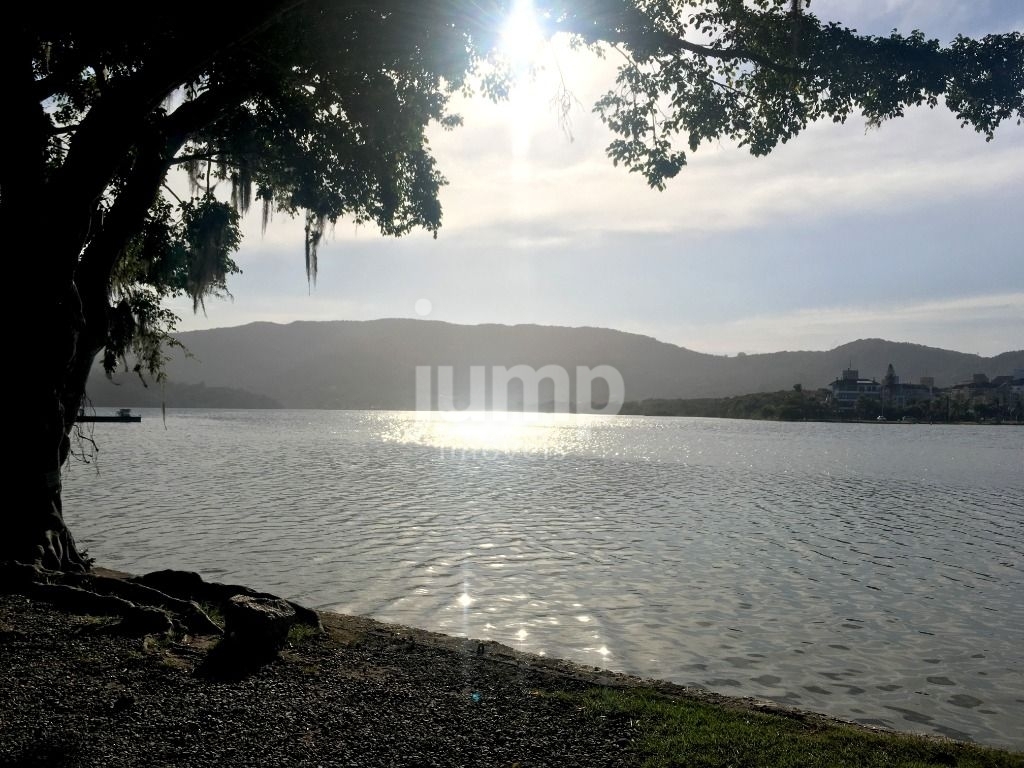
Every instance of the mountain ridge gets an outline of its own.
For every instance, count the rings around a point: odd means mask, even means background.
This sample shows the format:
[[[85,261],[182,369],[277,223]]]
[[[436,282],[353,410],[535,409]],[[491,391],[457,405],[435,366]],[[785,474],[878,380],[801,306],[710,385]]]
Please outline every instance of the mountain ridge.
[[[456,401],[468,402],[469,367],[558,365],[566,369],[574,387],[576,367],[611,365],[623,375],[626,399],[720,397],[792,388],[797,382],[805,388],[824,387],[852,363],[864,378],[881,378],[890,362],[905,382],[932,375],[937,386],[949,386],[982,371],[991,377],[1024,368],[1024,349],[987,357],[924,345],[873,338],[855,340],[825,351],[798,350],[723,356],[700,352],[641,334],[591,326],[502,325],[498,324],[461,325],[443,321],[384,318],[366,321],[299,321],[283,324],[261,321],[245,325],[176,334],[193,357],[176,354],[167,367],[169,382],[181,390],[166,402],[169,407],[204,407],[204,389],[217,394],[215,407],[229,407],[231,389],[238,393],[237,401],[292,408],[415,408],[416,366],[453,367]],[[97,369],[89,381],[88,394],[96,406],[136,406],[143,390],[132,374],[115,374],[116,387]]]

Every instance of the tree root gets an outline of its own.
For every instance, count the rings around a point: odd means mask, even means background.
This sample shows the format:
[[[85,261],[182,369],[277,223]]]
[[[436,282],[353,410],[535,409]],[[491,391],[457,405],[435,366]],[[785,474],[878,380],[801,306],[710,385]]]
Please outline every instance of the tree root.
[[[76,573],[85,573],[89,571],[92,561],[79,550],[60,513],[54,507],[47,513],[35,518],[19,519],[0,545],[0,561],[15,561],[35,564],[45,569]]]
[[[99,594],[88,590],[66,584],[32,584],[27,595],[34,599],[44,600],[61,609],[71,612],[91,615],[120,617],[121,621],[117,631],[130,635],[167,634],[174,630],[174,623],[169,613],[156,607],[141,606],[116,596]]]
[[[135,636],[153,635],[221,637],[225,632],[199,604],[211,605],[227,616],[230,600],[239,596],[280,602],[294,610],[293,623],[306,625],[322,631],[319,615],[313,610],[243,586],[205,582],[197,573],[167,570],[124,579],[90,573],[51,570],[36,562],[29,564],[11,561],[0,562],[0,592],[24,594],[30,598],[47,602],[60,609],[79,614],[116,617],[121,620],[111,630]],[[209,659],[215,669],[221,669],[220,657],[232,657],[230,652]],[[232,674],[251,671],[250,664],[236,669],[237,665],[230,665]],[[252,661],[262,663],[268,660],[261,657]],[[231,638],[239,648],[239,638]]]
[[[257,598],[280,599],[275,595],[250,589],[244,586],[204,581],[200,575],[194,572],[170,570],[162,570],[131,578],[131,582],[148,586],[163,593],[185,601],[195,601],[223,606],[234,597],[241,595]],[[319,616],[315,611],[290,601],[285,601],[296,611],[296,622],[322,630]]]
[[[126,634],[137,635],[174,633],[201,635],[221,635],[223,630],[197,604],[171,597],[144,585],[109,577],[51,570],[36,564],[8,562],[0,564],[0,591],[24,594],[30,598],[46,601],[63,610],[75,613],[119,617],[121,621],[118,629]]]
[[[182,629],[197,635],[218,635],[222,633],[221,629],[197,603],[169,596],[158,590],[136,582],[96,575],[75,575],[69,575],[69,580],[78,581],[93,591],[105,595],[115,596],[122,599],[162,610],[172,616]]]

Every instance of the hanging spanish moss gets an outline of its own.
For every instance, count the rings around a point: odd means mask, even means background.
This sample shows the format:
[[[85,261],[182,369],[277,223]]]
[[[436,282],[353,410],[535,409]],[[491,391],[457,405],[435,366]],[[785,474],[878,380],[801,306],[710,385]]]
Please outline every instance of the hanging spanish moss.
[[[184,164],[188,179],[190,193],[193,197],[199,195],[203,178],[201,166],[202,159],[196,157],[191,157]]]
[[[317,270],[317,260],[318,248],[324,233],[327,219],[325,215],[307,211],[305,229],[305,260],[307,279],[314,286],[316,282]]]
[[[243,215],[248,211],[251,205],[253,183],[251,170],[247,162],[243,162],[230,174],[231,188],[231,203],[238,212]]]
[[[193,301],[194,312],[204,305],[205,296],[226,292],[226,276],[238,269],[229,255],[237,250],[241,237],[238,226],[239,214],[232,206],[217,200],[212,196],[206,196],[196,204],[188,203],[184,205],[182,217],[185,228],[185,237],[189,247],[187,291]]]
[[[265,235],[267,227],[272,217],[273,200],[272,196],[262,197],[261,226],[261,234]]]

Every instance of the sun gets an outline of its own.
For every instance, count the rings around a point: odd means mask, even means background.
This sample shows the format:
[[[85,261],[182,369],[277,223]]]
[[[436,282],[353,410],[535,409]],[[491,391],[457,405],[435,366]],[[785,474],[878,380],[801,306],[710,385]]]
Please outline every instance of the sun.
[[[517,74],[521,74],[533,67],[537,60],[545,40],[544,32],[534,8],[532,0],[515,0],[511,9],[501,29],[498,48],[500,52],[507,60]]]
[[[529,150],[532,136],[537,129],[545,109],[545,100],[541,98],[536,80],[542,61],[546,54],[546,38],[541,21],[531,0],[514,0],[500,31],[497,47],[497,53],[507,67],[512,80],[508,98],[510,136],[514,155],[519,158],[525,157]]]

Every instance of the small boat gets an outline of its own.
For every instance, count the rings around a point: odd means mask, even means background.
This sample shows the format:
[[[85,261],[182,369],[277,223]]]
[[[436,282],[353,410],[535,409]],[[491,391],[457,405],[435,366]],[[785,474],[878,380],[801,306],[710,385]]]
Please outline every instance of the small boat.
[[[100,415],[96,414],[91,415],[87,415],[83,408],[79,412],[76,418],[76,422],[141,422],[141,415],[133,415],[130,408],[121,408],[117,410],[115,414]]]

